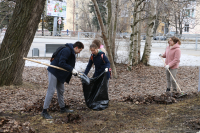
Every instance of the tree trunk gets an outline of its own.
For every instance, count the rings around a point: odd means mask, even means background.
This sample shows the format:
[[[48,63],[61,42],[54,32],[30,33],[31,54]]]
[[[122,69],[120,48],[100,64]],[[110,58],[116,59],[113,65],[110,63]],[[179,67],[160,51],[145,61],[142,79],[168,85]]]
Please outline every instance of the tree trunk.
[[[107,33],[108,37],[107,35],[108,41],[108,42],[110,45],[111,54],[113,52],[112,41],[112,29],[113,25],[111,19],[112,21],[112,9],[111,0],[107,0],[107,7],[108,11],[107,26]],[[113,56],[114,58],[114,55]]]
[[[44,9],[45,1],[46,0],[17,0],[16,3],[15,10],[14,10],[12,18],[7,30],[1,46],[0,53],[0,61],[1,59],[0,68],[0,86],[7,85],[12,85],[10,84],[18,85],[22,84],[22,74],[24,67],[25,61],[24,63],[23,57],[26,57],[28,53],[36,31],[38,26],[38,24],[40,21],[41,15]],[[6,59],[4,59],[8,57],[11,56],[10,58]]]
[[[135,18],[134,22],[135,20],[134,28],[135,26],[134,31],[135,29],[134,33],[135,31],[134,38],[134,45],[133,43],[134,47],[133,60],[132,62],[133,64],[132,65],[134,66],[138,64],[138,38],[139,34],[138,36],[139,28],[139,22],[142,20],[139,20],[139,13],[140,9],[138,8],[141,7],[137,4],[139,4],[139,1],[135,1],[136,8],[135,6],[136,10],[136,12],[137,12],[134,17]]]
[[[114,26],[113,37],[112,41],[113,45],[112,43],[112,50],[113,48],[112,53],[113,57],[115,57],[115,42],[117,27],[117,23],[118,19],[116,18],[118,18],[119,4],[119,0],[117,0],[115,5],[116,5],[115,17]],[[115,58],[114,59],[115,61]]]
[[[151,5],[149,9],[151,9],[150,12],[148,20],[147,27],[146,37],[144,50],[142,58],[142,61],[141,62],[146,65],[149,65],[149,62],[151,51],[152,42],[153,32],[154,23],[156,18],[156,0],[154,0],[150,1],[150,3]]]
[[[108,54],[108,56],[111,66],[114,78],[117,78],[117,74],[115,65],[113,59],[113,57],[111,53],[110,46],[108,43],[108,41],[105,30],[103,22],[101,16],[98,5],[97,4],[96,0],[92,0],[94,4],[95,8],[95,9],[99,23],[102,31],[102,34],[104,42],[105,43]]]
[[[141,30],[142,24],[141,23],[143,22],[139,21],[138,24],[138,53],[137,51],[138,55],[138,64],[140,61],[140,55],[141,41]],[[143,13],[139,12],[138,20],[141,20],[143,18],[141,16],[142,14]],[[141,10],[141,6],[143,5],[140,5],[139,8],[139,10]]]
[[[130,52],[129,50],[129,59],[128,66],[128,70],[131,71],[132,69],[133,64],[137,63],[135,61],[135,60],[137,56],[136,57],[137,51],[137,31],[136,33],[137,29],[137,3],[139,2],[135,1],[133,15],[133,24],[131,25],[132,31],[132,33],[130,39],[131,42],[129,46],[130,50],[129,48]]]

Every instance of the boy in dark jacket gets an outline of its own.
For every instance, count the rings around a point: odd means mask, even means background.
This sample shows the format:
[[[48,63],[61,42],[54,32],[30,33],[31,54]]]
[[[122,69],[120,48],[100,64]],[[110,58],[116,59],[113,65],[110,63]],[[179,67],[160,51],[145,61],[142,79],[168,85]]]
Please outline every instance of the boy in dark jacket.
[[[95,77],[99,76],[102,72],[106,71],[107,73],[107,78],[109,81],[110,75],[109,71],[108,71],[110,67],[110,63],[107,57],[106,57],[104,52],[103,52],[99,49],[98,48],[96,44],[91,44],[90,46],[90,50],[92,53],[90,58],[88,64],[84,73],[87,75],[89,72],[91,68],[93,63],[94,63],[95,67],[95,72],[93,76],[94,77]]]
[[[78,72],[78,71],[74,69],[75,65],[76,57],[75,53],[76,54],[80,53],[84,47],[84,46],[81,42],[77,42],[74,44],[68,44],[64,45],[67,46],[64,48],[59,52],[51,63],[51,65],[57,66],[63,68],[67,70],[68,71],[65,71],[57,69],[50,67],[47,68],[48,72],[49,83],[47,92],[44,103],[43,108],[42,114],[43,118],[48,119],[52,119],[52,117],[48,114],[47,109],[48,109],[55,91],[56,88],[57,90],[57,92],[58,102],[61,110],[59,111],[62,113],[66,112],[69,113],[73,112],[73,110],[69,110],[65,108],[64,97],[63,99],[64,89],[64,82],[70,83],[69,82],[73,73],[73,75],[77,76]]]

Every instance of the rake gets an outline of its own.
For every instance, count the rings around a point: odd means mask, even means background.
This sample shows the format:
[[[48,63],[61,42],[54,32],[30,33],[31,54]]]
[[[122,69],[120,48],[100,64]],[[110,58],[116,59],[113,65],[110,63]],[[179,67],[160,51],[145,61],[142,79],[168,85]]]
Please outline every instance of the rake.
[[[61,70],[65,71],[70,72],[68,71],[67,70],[60,67],[59,67],[52,65],[51,65],[37,61],[31,59],[25,58],[22,59],[26,60],[40,64],[41,64],[51,67]],[[84,80],[86,84],[90,84],[90,79],[83,73],[78,73],[78,75],[77,76],[83,80]]]
[[[174,77],[170,71],[171,70],[167,69],[173,79],[177,86],[181,94],[179,97],[182,97],[187,95],[187,93],[184,93],[180,88]],[[166,64],[163,58],[160,56],[163,61],[166,67]]]

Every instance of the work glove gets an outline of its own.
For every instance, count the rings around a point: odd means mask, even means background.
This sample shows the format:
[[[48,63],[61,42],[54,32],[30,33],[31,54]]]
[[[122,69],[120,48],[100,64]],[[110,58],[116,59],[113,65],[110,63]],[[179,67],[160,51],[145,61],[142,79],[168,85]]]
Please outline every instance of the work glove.
[[[73,68],[72,73],[75,77],[76,76],[78,75],[78,71],[74,69]]]
[[[159,54],[160,57],[164,56],[162,55],[164,54]]]
[[[105,72],[108,72],[108,68],[105,68]]]
[[[169,65],[166,65],[165,68],[168,69],[169,69]]]

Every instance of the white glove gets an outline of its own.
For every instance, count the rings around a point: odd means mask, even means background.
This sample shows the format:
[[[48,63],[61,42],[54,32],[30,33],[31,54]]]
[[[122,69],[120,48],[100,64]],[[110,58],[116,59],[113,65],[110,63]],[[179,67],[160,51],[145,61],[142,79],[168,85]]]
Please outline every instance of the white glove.
[[[105,72],[108,72],[108,68],[105,68]]]
[[[72,73],[73,75],[77,76],[78,75],[78,71],[74,69],[73,68]]]
[[[164,54],[159,54],[160,57],[164,56],[162,55]]]
[[[169,65],[166,65],[165,68],[168,69],[169,69]]]

